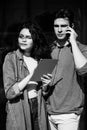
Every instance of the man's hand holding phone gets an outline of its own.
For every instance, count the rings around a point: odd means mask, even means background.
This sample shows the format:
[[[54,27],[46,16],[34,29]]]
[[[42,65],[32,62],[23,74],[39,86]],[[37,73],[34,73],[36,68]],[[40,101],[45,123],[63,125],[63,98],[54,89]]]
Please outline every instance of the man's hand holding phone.
[[[69,39],[68,39],[72,45],[73,41],[76,41],[77,36],[78,36],[74,29],[69,26],[68,26],[66,31],[66,35],[67,33],[69,35]]]

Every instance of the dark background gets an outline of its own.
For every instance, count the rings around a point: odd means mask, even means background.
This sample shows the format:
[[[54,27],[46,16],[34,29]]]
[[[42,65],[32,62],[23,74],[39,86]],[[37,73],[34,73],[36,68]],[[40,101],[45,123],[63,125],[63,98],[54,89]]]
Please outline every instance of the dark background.
[[[79,39],[83,44],[87,44],[87,14],[86,1],[84,0],[78,0],[80,1],[74,0],[0,0],[0,78],[1,76],[0,81],[0,130],[5,130],[5,118],[6,120],[5,105],[6,101],[3,88],[2,73],[2,68],[4,57],[9,50],[13,46],[14,40],[13,42],[14,35],[13,37],[14,33],[11,28],[9,32],[9,29],[10,27],[24,21],[31,19],[35,19],[39,24],[41,27],[43,31],[48,37],[48,42],[49,40],[49,35],[51,40],[52,39],[51,28],[52,30],[51,23],[51,14],[62,7],[67,7],[72,9],[75,13],[75,20],[77,21],[77,25],[76,28],[79,35]],[[86,104],[85,106],[85,110],[83,113],[83,114],[80,125],[80,130],[85,130],[86,128]],[[86,76],[83,81],[85,85],[85,89],[87,85],[86,84]],[[5,39],[8,35],[9,33],[9,39]],[[87,94],[87,88],[85,90],[85,94]],[[85,105],[86,103],[87,101],[85,101]]]

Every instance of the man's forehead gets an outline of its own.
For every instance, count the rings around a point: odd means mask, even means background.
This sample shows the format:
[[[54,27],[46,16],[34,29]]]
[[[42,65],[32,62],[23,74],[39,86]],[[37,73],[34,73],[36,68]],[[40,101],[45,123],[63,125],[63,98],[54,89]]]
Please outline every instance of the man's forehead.
[[[58,18],[54,20],[54,24],[65,24],[69,25],[69,20],[64,18]]]

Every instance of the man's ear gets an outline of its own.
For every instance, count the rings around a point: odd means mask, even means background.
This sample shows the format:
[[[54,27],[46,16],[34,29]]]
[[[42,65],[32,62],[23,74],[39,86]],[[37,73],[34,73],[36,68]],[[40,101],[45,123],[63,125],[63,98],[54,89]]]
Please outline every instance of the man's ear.
[[[74,25],[74,23],[72,23],[71,28],[72,28],[76,27]]]

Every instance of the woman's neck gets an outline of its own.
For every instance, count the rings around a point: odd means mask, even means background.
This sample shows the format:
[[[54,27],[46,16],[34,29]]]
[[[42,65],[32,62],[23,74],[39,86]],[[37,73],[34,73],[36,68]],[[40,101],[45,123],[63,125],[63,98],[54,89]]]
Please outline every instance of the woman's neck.
[[[31,53],[30,53],[28,49],[28,51],[22,50],[20,49],[21,52],[24,56],[29,57],[30,57]]]
[[[27,57],[30,57],[30,53],[28,52],[24,52],[23,55]]]

